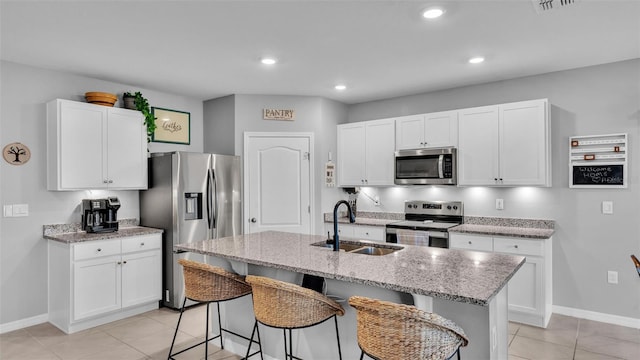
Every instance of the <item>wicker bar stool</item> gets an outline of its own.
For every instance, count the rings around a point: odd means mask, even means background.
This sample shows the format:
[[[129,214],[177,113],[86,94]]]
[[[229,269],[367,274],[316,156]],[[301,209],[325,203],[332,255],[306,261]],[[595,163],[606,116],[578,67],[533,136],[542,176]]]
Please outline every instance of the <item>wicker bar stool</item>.
[[[366,354],[370,357],[380,360],[431,359],[451,359],[455,354],[460,359],[459,347],[468,345],[468,340],[463,330],[453,322],[433,313],[429,313],[408,305],[394,303],[358,296],[349,297],[349,304],[356,309],[358,344],[362,351],[360,359]]]
[[[342,359],[338,329],[337,316],[344,316],[344,309],[340,304],[316,291],[293,284],[264,277],[248,275],[246,279],[247,283],[251,284],[253,292],[253,304],[256,320],[253,331],[259,335],[258,323],[271,327],[283,329],[285,352],[285,359],[301,359],[292,354],[293,350],[292,343],[292,329],[298,329],[316,325],[334,317],[339,358]]]
[[[259,333],[256,341],[247,337],[221,327],[220,307],[220,302],[235,299],[252,293],[251,286],[244,281],[243,277],[218,267],[186,259],[179,259],[177,263],[182,264],[183,268],[185,287],[185,296],[169,353],[168,358],[170,360],[175,356],[200,345],[205,344],[205,359],[208,358],[208,342],[220,338],[221,348],[224,349],[222,333],[226,332],[248,340],[249,344],[246,358],[261,353]],[[174,345],[187,299],[202,303],[206,303],[206,319],[205,323],[206,329],[205,336],[205,340],[175,353],[172,353]],[[209,338],[209,306],[211,302],[216,302],[218,314],[218,321],[220,333],[213,337]],[[251,345],[254,343],[258,344],[259,350],[250,355]]]

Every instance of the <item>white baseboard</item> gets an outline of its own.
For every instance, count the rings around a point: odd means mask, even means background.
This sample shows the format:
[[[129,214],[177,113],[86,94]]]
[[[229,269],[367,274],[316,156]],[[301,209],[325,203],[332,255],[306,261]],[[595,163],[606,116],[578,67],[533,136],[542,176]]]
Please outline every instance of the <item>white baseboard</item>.
[[[607,323],[617,325],[633,328],[640,329],[640,319],[596,312],[580,309],[553,305],[553,313],[569,316],[585,319]]]
[[[36,316],[7,323],[3,324],[0,324],[0,334],[2,334],[16,330],[31,326],[36,325],[47,322],[49,318],[48,314],[42,314]]]

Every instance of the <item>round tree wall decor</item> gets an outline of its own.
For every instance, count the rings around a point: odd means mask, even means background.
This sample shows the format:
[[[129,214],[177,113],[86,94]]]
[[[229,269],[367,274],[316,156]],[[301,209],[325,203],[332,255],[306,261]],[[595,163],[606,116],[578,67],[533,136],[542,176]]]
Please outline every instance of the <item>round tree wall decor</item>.
[[[9,164],[16,165],[22,165],[29,161],[31,154],[30,150],[27,146],[23,144],[18,142],[14,142],[9,144],[4,147],[3,152],[3,157]]]

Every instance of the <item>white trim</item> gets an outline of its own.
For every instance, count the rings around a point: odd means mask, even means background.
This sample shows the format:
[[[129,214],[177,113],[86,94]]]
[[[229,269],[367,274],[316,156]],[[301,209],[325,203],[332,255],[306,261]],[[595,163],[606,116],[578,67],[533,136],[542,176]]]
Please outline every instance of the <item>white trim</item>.
[[[579,309],[555,305],[553,307],[553,313],[601,322],[622,326],[633,328],[640,329],[640,318],[627,317]]]
[[[48,322],[49,317],[47,313],[39,315],[33,317],[22,319],[4,324],[0,324],[0,334],[2,334],[16,330],[36,325]]]
[[[243,186],[242,193],[246,194],[249,187],[249,170],[248,168],[249,164],[247,160],[249,150],[248,146],[249,142],[249,138],[260,138],[258,137],[269,138],[285,137],[294,138],[308,138],[310,155],[309,164],[309,177],[310,182],[309,186],[310,198],[310,235],[315,233],[315,216],[316,212],[315,207],[315,145],[313,132],[244,132],[242,161],[243,163]],[[244,195],[243,198],[243,224],[242,229],[245,234],[246,224],[249,218],[249,205]]]

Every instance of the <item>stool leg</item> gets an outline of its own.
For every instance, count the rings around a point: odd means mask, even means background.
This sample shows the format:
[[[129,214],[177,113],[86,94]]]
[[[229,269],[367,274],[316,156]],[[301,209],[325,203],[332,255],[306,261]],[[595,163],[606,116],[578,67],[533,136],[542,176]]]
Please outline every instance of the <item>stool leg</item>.
[[[218,302],[215,303],[217,304],[218,320],[219,327],[220,339],[221,349],[224,349],[223,341],[222,336],[221,317],[220,312],[220,303]]]
[[[361,350],[360,360],[363,360],[364,355],[364,351]]]
[[[292,348],[292,330],[290,329],[288,329],[289,335],[289,355],[291,360],[295,359],[294,358]]]
[[[259,332],[259,328],[256,320],[256,333],[258,341],[259,348],[261,360],[264,360],[261,348],[261,340]]]
[[[335,324],[337,341],[339,354],[339,359],[342,360],[341,351],[340,341],[338,327],[337,316],[334,315]]]
[[[244,358],[245,360],[249,358],[249,355],[251,351],[251,347],[253,343],[254,333],[257,337],[257,341],[259,348],[259,352],[262,360],[263,360],[263,357],[261,349],[261,341],[259,333],[259,329],[257,319],[254,324],[254,325],[251,336],[249,340],[249,344],[248,347],[247,352]],[[255,352],[254,354],[251,355],[255,355]]]
[[[207,302],[206,307],[206,319],[205,324],[206,328],[205,343],[205,360],[209,359],[208,358],[208,345],[209,339],[208,335],[209,331],[209,302]]]
[[[183,302],[183,303],[183,304],[180,310],[179,320],[178,321],[174,334],[173,338],[168,357],[168,360],[171,360],[172,358],[172,350],[174,346],[175,341],[177,336],[177,334],[183,313],[185,305],[186,305],[186,296]]]
[[[283,329],[284,340],[285,356],[285,360],[288,360],[289,357],[288,350],[287,342],[286,329]]]

